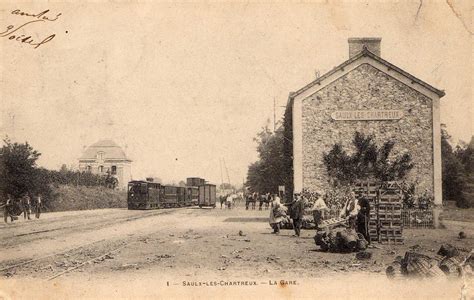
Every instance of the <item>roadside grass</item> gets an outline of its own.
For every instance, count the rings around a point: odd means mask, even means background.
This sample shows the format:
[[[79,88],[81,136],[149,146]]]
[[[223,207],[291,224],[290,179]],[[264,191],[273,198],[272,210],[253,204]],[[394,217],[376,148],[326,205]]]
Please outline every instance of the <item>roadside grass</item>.
[[[107,208],[123,208],[127,207],[126,196],[126,191],[114,190],[103,187],[90,187],[61,185],[54,188],[53,192],[54,196],[48,204],[47,211],[60,211],[85,210]]]
[[[448,201],[444,204],[443,209],[443,214],[442,212],[443,219],[448,220],[459,221],[470,222],[474,222],[474,207],[468,208],[457,208],[454,201]]]

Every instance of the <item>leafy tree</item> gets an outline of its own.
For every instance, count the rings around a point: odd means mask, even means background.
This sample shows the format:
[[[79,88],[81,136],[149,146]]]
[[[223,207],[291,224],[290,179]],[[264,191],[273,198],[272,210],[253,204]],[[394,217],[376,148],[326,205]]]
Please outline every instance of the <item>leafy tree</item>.
[[[249,167],[246,185],[251,191],[268,192],[277,192],[280,185],[285,185],[285,193],[287,200],[291,200],[293,193],[293,139],[292,116],[293,97],[290,93],[288,103],[283,118],[283,123],[279,123],[275,132],[271,132],[268,127],[264,127],[254,140],[259,144],[257,149],[259,156],[259,161],[252,163]]]
[[[470,144],[466,144],[464,143],[460,145],[457,146],[454,152],[454,153],[464,167],[465,171],[468,175],[470,174],[474,174],[474,137],[473,137]]]
[[[25,193],[30,192],[34,189],[36,173],[35,171],[37,158],[38,159],[41,154],[30,146],[27,142],[23,143],[13,143],[7,138],[5,138],[3,147],[1,148],[0,157],[0,181],[0,185],[4,194],[10,194],[14,197],[20,197]]]
[[[359,132],[355,132],[352,143],[355,149],[354,153],[349,155],[340,143],[336,143],[328,153],[324,153],[323,159],[327,172],[333,183],[345,185],[351,184],[359,180],[376,179],[382,181],[390,181],[403,179],[414,166],[410,153],[405,153],[392,159],[391,154],[395,144],[392,140],[384,142],[382,146],[378,147],[375,142],[375,137],[371,135],[366,136]]]
[[[258,143],[257,150],[259,157],[259,161],[252,163],[249,167],[246,186],[252,191],[263,193],[269,192],[276,193],[279,185],[283,185],[285,181],[285,172],[283,163],[284,159],[283,146],[283,130],[278,130],[272,133],[266,125],[254,140]]]
[[[470,202],[466,198],[463,192],[465,190],[466,180],[464,171],[465,169],[459,158],[455,154],[452,147],[449,142],[451,137],[444,126],[441,131],[442,170],[443,194],[443,199],[448,200],[455,199],[457,207],[466,208],[470,206]]]
[[[36,168],[34,172],[34,184],[32,187],[32,191],[33,195],[41,194],[42,199],[44,207],[49,207],[49,201],[54,197],[51,186],[52,178],[51,174],[52,172],[46,169],[42,168]]]

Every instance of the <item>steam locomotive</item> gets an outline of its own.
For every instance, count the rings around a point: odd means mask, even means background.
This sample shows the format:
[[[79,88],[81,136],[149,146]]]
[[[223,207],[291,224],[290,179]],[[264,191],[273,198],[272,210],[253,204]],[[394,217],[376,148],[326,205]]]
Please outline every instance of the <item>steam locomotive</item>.
[[[142,210],[168,208],[173,208],[194,206],[205,207],[211,207],[215,208],[216,204],[216,186],[212,184],[207,184],[203,178],[192,177],[187,179],[185,187],[165,185],[148,181],[130,181],[128,184],[127,203],[130,210]]]

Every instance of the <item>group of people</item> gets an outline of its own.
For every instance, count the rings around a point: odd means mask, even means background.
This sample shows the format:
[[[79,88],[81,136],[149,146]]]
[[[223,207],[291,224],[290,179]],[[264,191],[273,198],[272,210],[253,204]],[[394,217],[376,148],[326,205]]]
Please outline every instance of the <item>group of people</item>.
[[[220,206],[221,204],[221,209],[222,209],[224,205],[224,208],[231,209],[236,205],[235,203],[236,199],[239,199],[239,197],[237,194],[231,193],[232,194],[223,195],[219,196]]]
[[[273,195],[269,192],[261,194],[258,192],[253,192],[255,193],[251,193],[246,196],[246,210],[248,210],[251,204],[251,209],[255,209],[256,203],[258,200],[259,204],[259,208],[257,209],[261,210],[265,205],[265,209],[269,209],[269,205],[273,200],[275,195]]]
[[[283,218],[288,215],[292,220],[295,236],[300,236],[303,218],[307,203],[307,199],[303,196],[299,194],[294,194],[293,201],[282,204],[279,195],[274,195],[271,202],[272,208],[270,214],[269,222],[273,229],[273,234],[279,234]],[[361,197],[357,198],[355,193],[351,192],[342,209],[340,212],[339,217],[347,220],[350,227],[363,235],[366,240],[370,243],[370,237],[368,231],[368,227],[370,215],[370,205],[369,200],[365,197]],[[311,209],[317,230],[319,230],[322,221],[326,219],[326,215],[330,210],[324,200],[324,193],[320,191],[316,191],[316,199]]]
[[[355,193],[351,191],[350,195],[346,201],[344,206],[339,215],[340,218],[344,218],[348,219],[349,226],[353,229],[362,234],[366,240],[366,241],[370,243],[370,237],[368,228],[370,217],[370,203],[368,198],[363,196],[357,198]]]
[[[284,217],[288,215],[288,213],[292,221],[294,230],[295,232],[295,236],[300,236],[303,220],[304,213],[306,205],[306,199],[299,194],[295,194],[293,200],[293,201],[282,204],[279,196],[274,194],[273,201],[271,201],[271,206],[269,222],[273,229],[273,234],[279,234],[281,227],[281,223]]]
[[[32,213],[32,208],[36,218],[40,217],[42,202],[41,195],[39,194],[35,197],[33,201],[28,193],[25,193],[21,198],[16,199],[9,193],[5,202],[4,209],[4,219],[5,223],[8,223],[8,218],[9,216],[12,223],[16,219],[16,215],[18,215],[18,211],[22,213],[25,219],[31,220],[30,214]]]

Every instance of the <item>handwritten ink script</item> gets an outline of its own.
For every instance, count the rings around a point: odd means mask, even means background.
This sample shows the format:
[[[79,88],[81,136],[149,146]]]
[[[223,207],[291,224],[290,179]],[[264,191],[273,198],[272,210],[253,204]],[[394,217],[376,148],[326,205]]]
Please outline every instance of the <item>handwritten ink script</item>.
[[[50,22],[54,22],[58,20],[62,14],[58,13],[54,14],[48,9],[38,13],[25,12],[19,9],[14,9],[16,10],[11,11],[11,15],[13,15],[19,18],[27,21],[18,25],[10,25],[6,26],[6,30],[0,33],[0,38],[8,39],[8,40],[30,45],[35,49],[39,48],[39,47],[48,43],[55,38],[56,34],[52,34],[39,38],[33,38],[32,35],[37,36],[41,35],[36,31],[31,34],[27,33],[34,28],[38,30],[38,25]]]

